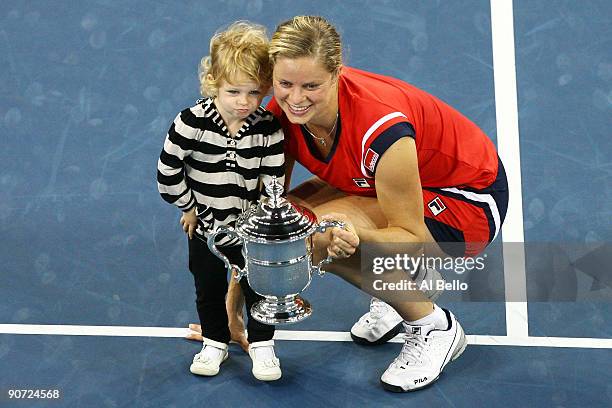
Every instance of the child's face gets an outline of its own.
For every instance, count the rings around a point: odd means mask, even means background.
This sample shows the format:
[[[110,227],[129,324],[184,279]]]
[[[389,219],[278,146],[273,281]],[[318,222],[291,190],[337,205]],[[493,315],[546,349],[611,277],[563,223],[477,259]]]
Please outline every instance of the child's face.
[[[232,83],[225,81],[221,81],[215,103],[223,118],[228,124],[232,122],[244,120],[259,107],[265,94],[259,84],[245,77],[239,77]]]

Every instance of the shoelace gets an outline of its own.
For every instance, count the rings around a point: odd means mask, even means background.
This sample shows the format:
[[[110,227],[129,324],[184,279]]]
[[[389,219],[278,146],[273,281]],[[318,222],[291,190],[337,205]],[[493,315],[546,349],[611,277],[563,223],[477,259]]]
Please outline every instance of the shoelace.
[[[429,344],[427,343],[427,339],[431,337],[425,335],[425,336],[417,334],[405,333],[404,338],[405,342],[399,356],[395,360],[396,364],[399,365],[421,364],[423,362],[421,357],[424,353]]]
[[[374,322],[381,318],[381,317],[387,313],[387,305],[383,302],[377,299],[373,298],[371,301],[370,306],[369,319],[365,319]]]

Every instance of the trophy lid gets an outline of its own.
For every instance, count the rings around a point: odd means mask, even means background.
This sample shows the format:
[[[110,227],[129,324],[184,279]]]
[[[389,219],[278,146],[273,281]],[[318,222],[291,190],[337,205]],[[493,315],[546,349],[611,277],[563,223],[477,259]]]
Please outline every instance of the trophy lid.
[[[248,240],[262,242],[275,241],[291,241],[302,239],[311,234],[316,222],[316,215],[310,210],[293,203],[282,197],[283,187],[274,176],[272,181],[265,186],[268,197],[262,198],[258,204],[253,206],[238,218],[235,229]]]

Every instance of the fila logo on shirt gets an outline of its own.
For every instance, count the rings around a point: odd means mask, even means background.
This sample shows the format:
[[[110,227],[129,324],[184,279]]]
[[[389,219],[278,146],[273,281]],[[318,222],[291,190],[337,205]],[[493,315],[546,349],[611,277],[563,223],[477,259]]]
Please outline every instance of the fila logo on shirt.
[[[357,186],[361,188],[370,188],[371,186],[365,178],[354,178],[352,179]]]
[[[447,208],[442,201],[437,195],[436,197],[427,204],[429,208],[433,214],[435,216],[439,215],[442,212]]]
[[[364,165],[370,172],[374,172],[376,165],[377,161],[379,158],[379,154],[370,148],[369,148],[366,153],[364,159]]]

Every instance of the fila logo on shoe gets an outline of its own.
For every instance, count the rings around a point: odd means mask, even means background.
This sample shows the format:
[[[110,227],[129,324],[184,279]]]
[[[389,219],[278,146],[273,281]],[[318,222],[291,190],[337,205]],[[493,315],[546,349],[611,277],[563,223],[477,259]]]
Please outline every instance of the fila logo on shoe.
[[[424,377],[420,379],[415,379],[414,381],[415,385],[421,383],[425,383],[423,382],[427,381],[427,377]]]
[[[352,179],[357,186],[361,188],[370,188],[371,186],[365,178],[354,178]]]
[[[442,212],[447,208],[442,201],[437,195],[436,197],[427,204],[433,215],[436,216],[440,214]]]
[[[415,326],[413,327],[412,328],[412,334],[420,335],[421,333],[421,327],[419,326]]]

